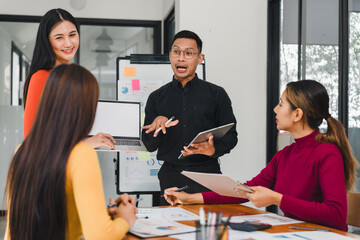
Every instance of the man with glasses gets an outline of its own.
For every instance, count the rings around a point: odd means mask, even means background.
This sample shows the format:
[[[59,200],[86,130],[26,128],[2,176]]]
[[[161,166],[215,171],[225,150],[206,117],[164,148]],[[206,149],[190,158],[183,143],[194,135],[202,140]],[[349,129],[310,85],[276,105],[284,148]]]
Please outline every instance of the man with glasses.
[[[218,158],[232,150],[237,143],[236,120],[232,110],[230,99],[223,88],[198,78],[195,72],[198,65],[202,63],[204,56],[201,52],[202,48],[202,42],[198,35],[190,31],[185,30],[177,33],[174,37],[169,57],[174,74],[172,82],[165,85],[150,94],[145,109],[145,123],[143,128],[143,141],[149,152],[158,150],[157,159],[165,161],[158,174],[162,193],[167,188],[188,186],[187,192],[192,193],[208,191],[208,189],[181,174],[182,170],[210,173],[221,173]],[[210,136],[209,141],[194,145],[190,148],[186,147],[199,132],[227,124],[232,122],[236,123],[223,138],[215,140]],[[182,152],[185,157],[177,159]],[[176,120],[168,121],[173,115]]]

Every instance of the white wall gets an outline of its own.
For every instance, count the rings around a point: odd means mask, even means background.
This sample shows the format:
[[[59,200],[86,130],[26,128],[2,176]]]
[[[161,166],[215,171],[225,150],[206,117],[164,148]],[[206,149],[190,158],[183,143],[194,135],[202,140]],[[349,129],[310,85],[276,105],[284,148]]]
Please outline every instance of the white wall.
[[[170,12],[174,6],[175,5],[175,1],[173,0],[163,0],[163,17],[164,21],[165,19]]]
[[[207,0],[175,0],[175,11],[176,31],[187,29],[196,32],[203,41],[203,50],[206,62],[206,76],[207,80],[225,88],[232,101],[234,112],[238,123],[237,127],[239,142],[231,153],[222,157],[221,166],[223,173],[241,181],[249,179],[256,175],[265,165],[266,147],[266,72],[267,16],[267,0],[227,0],[223,1]]]

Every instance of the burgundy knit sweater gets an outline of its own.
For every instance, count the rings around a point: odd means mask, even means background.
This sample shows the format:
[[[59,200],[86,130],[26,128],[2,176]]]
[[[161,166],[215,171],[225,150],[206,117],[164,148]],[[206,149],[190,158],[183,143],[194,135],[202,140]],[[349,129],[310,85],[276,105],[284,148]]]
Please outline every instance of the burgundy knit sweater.
[[[283,195],[280,208],[284,213],[288,217],[318,224],[342,230],[347,231],[346,219],[347,215],[347,202],[343,162],[341,154],[339,150],[335,145],[328,143],[317,143],[314,137],[318,134],[318,130],[309,135],[295,140],[295,142],[277,153],[266,167],[255,177],[251,181],[245,182],[249,186],[261,186],[269,188]],[[213,192],[203,192],[204,203],[239,203],[247,201],[245,199],[221,196]]]

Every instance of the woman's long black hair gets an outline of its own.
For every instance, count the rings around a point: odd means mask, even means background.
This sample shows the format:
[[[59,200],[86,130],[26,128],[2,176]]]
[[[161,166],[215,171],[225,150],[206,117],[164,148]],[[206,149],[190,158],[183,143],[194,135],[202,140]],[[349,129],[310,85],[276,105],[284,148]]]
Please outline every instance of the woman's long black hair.
[[[35,46],[31,63],[29,73],[25,81],[23,94],[24,108],[25,108],[28,90],[30,83],[31,76],[40,69],[49,70],[53,68],[55,64],[56,58],[53,50],[49,40],[49,35],[52,29],[59,23],[63,21],[68,21],[72,23],[76,26],[77,31],[79,32],[79,28],[77,22],[71,14],[65,10],[58,8],[48,11],[41,19],[37,34]]]
[[[45,85],[32,129],[17,151],[11,162],[8,175],[6,189],[9,204],[8,217],[9,235],[11,240],[36,240],[41,239],[64,240],[66,236],[67,216],[65,183],[67,162],[71,151],[77,143],[86,138],[91,129],[95,116],[99,92],[99,88],[95,77],[87,70],[79,65],[71,64],[64,64],[56,67],[52,70]]]

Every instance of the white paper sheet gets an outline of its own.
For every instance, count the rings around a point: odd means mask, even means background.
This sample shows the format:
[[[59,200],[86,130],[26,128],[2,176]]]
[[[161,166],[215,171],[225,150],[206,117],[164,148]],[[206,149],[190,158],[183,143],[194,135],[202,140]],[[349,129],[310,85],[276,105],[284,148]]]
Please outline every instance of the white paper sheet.
[[[233,216],[230,221],[231,222],[237,223],[244,222],[253,222],[264,223],[274,225],[281,225],[299,223],[304,222],[302,221],[301,221],[282,216],[272,213],[268,213],[264,214],[247,215],[237,216]],[[223,218],[224,222],[227,218]]]
[[[146,218],[144,217],[153,218],[160,218],[165,219],[169,221],[180,221],[195,220],[199,220],[199,216],[198,215],[179,207],[170,207],[168,208],[138,208],[138,212],[137,214],[138,218]]]
[[[228,240],[234,240],[251,239],[259,238],[264,239],[268,239],[269,236],[272,236],[269,233],[260,231],[249,232],[233,230],[230,227],[229,231]]]
[[[266,232],[258,231],[252,232],[248,232],[233,230],[229,228],[228,236],[228,240],[234,240],[253,239],[257,238],[262,239],[268,239],[272,235]],[[196,233],[185,233],[187,234],[182,234],[171,236],[174,238],[181,240],[195,240],[196,238]]]
[[[140,237],[146,238],[150,237],[165,236],[174,234],[190,232],[194,232],[197,228],[164,219],[160,217],[152,217],[147,219],[143,218],[141,219],[137,219],[135,223],[129,232]]]
[[[253,238],[256,240],[265,240],[263,239],[270,240],[277,240],[281,239],[292,240],[352,240],[353,238],[348,237],[331,232],[310,231],[302,232],[296,232],[278,233],[270,234],[267,238],[263,238],[259,237],[260,238]]]

